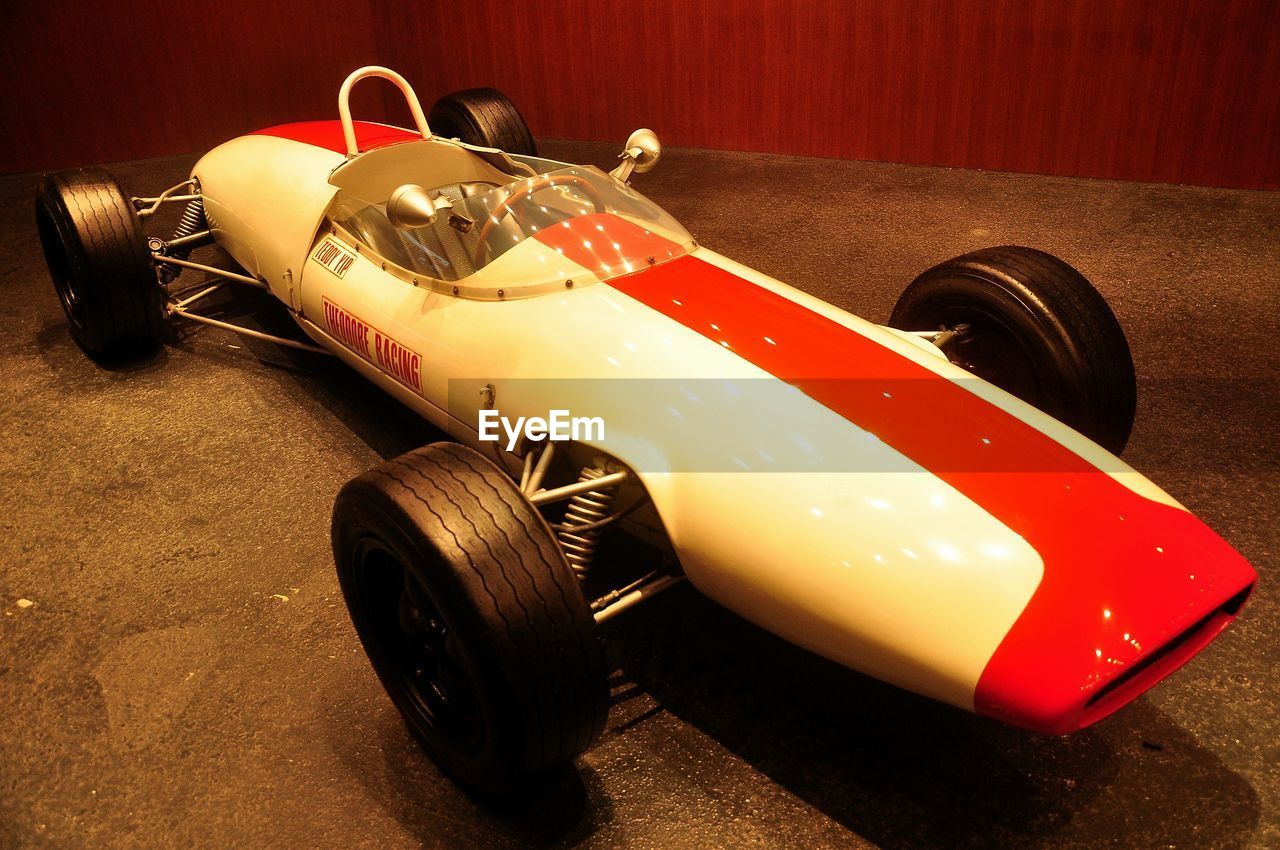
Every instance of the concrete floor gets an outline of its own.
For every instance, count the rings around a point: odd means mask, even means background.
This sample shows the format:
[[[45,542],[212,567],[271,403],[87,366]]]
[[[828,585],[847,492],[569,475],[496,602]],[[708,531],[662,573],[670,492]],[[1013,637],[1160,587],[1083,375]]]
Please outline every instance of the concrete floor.
[[[910,695],[828,664],[753,628],[687,590],[676,591],[614,630],[615,704],[604,739],[581,760],[580,772],[534,799],[494,809],[464,796],[415,750],[364,658],[337,591],[327,536],[332,497],[344,481],[384,458],[434,438],[433,431],[342,367],[205,328],[187,331],[150,363],[123,371],[95,367],[71,342],[41,260],[30,211],[34,176],[0,178],[0,728],[0,846],[288,846],[385,847],[556,844],[599,846],[1280,846],[1280,629],[1276,580],[1279,507],[1276,316],[1280,316],[1280,194],[978,173],[737,153],[673,150],[636,185],[670,210],[705,244],[866,317],[882,322],[901,287],[933,262],[986,244],[1033,244],[1067,258],[1099,285],[1129,332],[1141,380],[1140,411],[1128,458],[1210,523],[1259,567],[1261,585],[1241,619],[1188,667],[1116,716],[1067,739],[1036,738]],[[125,186],[150,192],[183,178],[193,156],[116,165]],[[547,155],[607,164],[615,146],[545,142]],[[279,320],[252,304],[258,322]]]

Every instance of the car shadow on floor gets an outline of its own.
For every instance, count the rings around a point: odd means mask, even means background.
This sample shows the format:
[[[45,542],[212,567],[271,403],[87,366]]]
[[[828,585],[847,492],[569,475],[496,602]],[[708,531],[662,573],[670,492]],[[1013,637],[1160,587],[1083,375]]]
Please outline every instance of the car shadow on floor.
[[[634,758],[662,760],[642,728],[663,712],[690,728],[689,741],[707,736],[728,753],[694,746],[706,759],[736,758],[863,839],[884,847],[1171,846],[1241,847],[1248,844],[1261,816],[1255,789],[1144,699],[1099,725],[1066,738],[1047,738],[1013,730],[861,676],[781,641],[685,588],[612,624],[606,635],[612,658],[621,669],[614,677],[615,700],[655,701],[658,707],[642,711],[616,704],[599,747]],[[350,726],[334,721],[332,744],[366,791],[408,834],[425,843],[451,839],[486,846],[570,846],[588,840],[627,810],[647,805],[626,795],[626,785],[640,777],[619,778],[582,764],[524,796],[500,802],[471,797],[443,776],[413,742],[390,706],[375,719],[375,748],[351,740]]]
[[[96,372],[105,380],[163,371],[168,362],[168,352],[163,346],[154,352],[111,359],[93,359],[73,341],[67,321],[59,314],[59,319],[43,324],[35,334],[34,348],[49,369],[49,374],[54,384],[60,388],[75,388]]]
[[[523,794],[501,800],[474,796],[462,790],[433,764],[410,736],[399,715],[386,700],[386,710],[364,718],[362,725],[373,725],[369,735],[353,738],[351,721],[341,706],[324,712],[330,722],[329,741],[351,777],[358,779],[365,796],[383,810],[403,831],[424,846],[524,847],[573,845],[587,839],[612,818],[612,805],[599,775],[586,766],[567,768]]]
[[[204,357],[214,357],[229,363],[237,361],[269,368],[274,374],[300,390],[331,413],[382,458],[393,457],[433,441],[445,440],[448,436],[336,358],[286,347],[250,337],[237,336],[193,322],[174,320],[167,343]],[[241,289],[216,294],[200,305],[201,314],[258,331],[313,345],[281,305],[266,292]]]
[[[609,639],[622,671],[672,715],[696,728],[783,787],[859,835],[883,847],[956,846],[1020,846],[1064,843],[1236,847],[1247,843],[1261,816],[1257,791],[1161,712],[1142,699],[1092,728],[1066,737],[1044,737],[1009,728],[867,678],[792,646],[686,588],[619,622]]]

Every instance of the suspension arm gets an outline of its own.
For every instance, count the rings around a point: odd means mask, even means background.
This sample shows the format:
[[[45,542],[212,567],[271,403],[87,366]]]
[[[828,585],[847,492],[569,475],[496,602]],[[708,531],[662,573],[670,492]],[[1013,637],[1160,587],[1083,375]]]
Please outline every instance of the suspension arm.
[[[662,575],[655,577],[653,572],[649,575],[618,590],[599,598],[591,604],[594,619],[597,625],[659,594],[684,581],[684,576]]]
[[[529,496],[530,501],[537,506],[563,500],[578,494],[587,492],[594,489],[621,484],[630,477],[630,473],[625,471],[605,475],[591,480],[581,481],[548,490],[540,491]]]
[[[153,261],[161,265],[176,265],[201,271],[225,278],[229,280],[265,289],[267,285],[256,278],[216,267],[153,252],[152,257]]]

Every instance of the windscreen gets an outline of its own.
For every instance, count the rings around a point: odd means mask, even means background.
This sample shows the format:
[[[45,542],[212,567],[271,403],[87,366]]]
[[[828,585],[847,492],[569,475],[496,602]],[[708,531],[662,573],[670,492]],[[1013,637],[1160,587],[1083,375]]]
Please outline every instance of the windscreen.
[[[693,238],[670,215],[629,186],[591,166],[576,166],[527,177],[499,187],[480,182],[438,186],[428,194],[450,200],[451,208],[441,210],[432,226],[398,230],[387,220],[385,203],[348,205],[335,220],[382,257],[413,272],[449,282],[466,278],[533,238],[561,252],[570,231],[573,235],[571,259],[589,267],[602,280],[687,253]],[[536,277],[538,270],[531,265],[530,275]]]

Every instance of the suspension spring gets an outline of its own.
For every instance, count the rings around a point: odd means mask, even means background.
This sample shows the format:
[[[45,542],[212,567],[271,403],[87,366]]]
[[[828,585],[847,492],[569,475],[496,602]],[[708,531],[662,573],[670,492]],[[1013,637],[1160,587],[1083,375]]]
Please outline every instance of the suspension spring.
[[[559,541],[571,567],[579,578],[584,578],[590,570],[594,556],[603,528],[597,527],[578,532],[573,530],[572,526],[586,526],[608,518],[616,495],[616,484],[587,491],[574,496],[569,500],[558,534]],[[601,464],[584,468],[579,477],[579,482],[597,479],[606,474]]]
[[[188,202],[170,239],[173,242],[208,229],[202,198],[197,198]],[[178,277],[182,270],[180,266],[160,264],[160,274],[164,283],[170,283]],[[183,246],[168,250],[168,255],[183,260],[187,259],[193,246]]]

